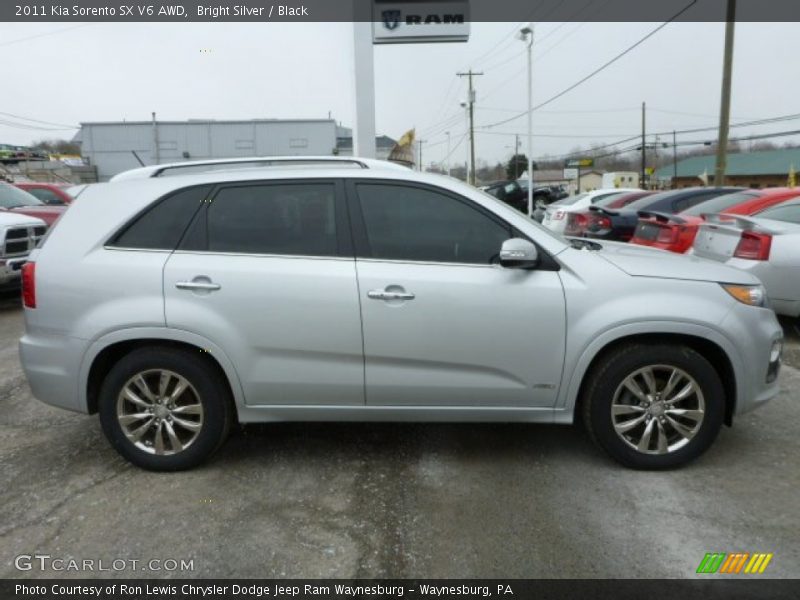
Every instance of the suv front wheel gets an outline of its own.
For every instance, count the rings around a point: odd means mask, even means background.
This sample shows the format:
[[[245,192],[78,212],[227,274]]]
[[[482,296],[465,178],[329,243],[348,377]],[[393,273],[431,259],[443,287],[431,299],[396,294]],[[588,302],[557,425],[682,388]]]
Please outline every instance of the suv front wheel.
[[[227,385],[209,364],[207,359],[185,350],[158,347],[138,349],[125,356],[111,368],[101,387],[99,401],[100,419],[105,435],[118,452],[132,463],[145,469],[161,471],[173,471],[191,468],[201,463],[220,447],[227,436],[233,416],[232,405]]]
[[[616,349],[601,359],[590,375],[583,397],[583,419],[589,433],[596,443],[615,459],[626,466],[642,469],[663,469],[677,467],[701,455],[711,444],[719,433],[724,415],[725,395],[718,373],[702,355],[687,346],[631,344]]]

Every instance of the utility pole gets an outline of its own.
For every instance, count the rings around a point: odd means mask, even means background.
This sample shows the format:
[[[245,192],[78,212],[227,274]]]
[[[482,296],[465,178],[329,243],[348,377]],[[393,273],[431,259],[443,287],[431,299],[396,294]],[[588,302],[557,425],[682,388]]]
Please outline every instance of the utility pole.
[[[646,106],[645,102],[642,102],[642,120],[641,143],[641,162],[640,187],[643,189],[647,189],[645,181],[646,175]]]
[[[419,147],[418,156],[418,169],[421,173],[423,171],[422,152],[423,143],[427,142],[426,141],[426,140],[419,139],[418,142],[418,149]]]
[[[527,41],[527,103],[528,107],[527,114],[527,162],[528,180],[527,213],[530,218],[533,214],[533,166],[532,114],[533,110],[532,101],[532,48],[534,41],[534,33],[532,23],[528,23],[530,24],[519,31],[520,40]]]
[[[446,172],[449,177],[451,174],[450,164],[451,146],[451,137],[450,130],[446,132],[447,140],[447,145]]]
[[[473,77],[483,75],[483,72],[474,72],[470,69],[467,73],[456,73],[460,77],[467,76],[469,88],[468,95],[469,124],[470,146],[470,166],[469,183],[475,186],[475,160],[474,137],[474,113],[475,91],[473,85]]]
[[[677,178],[678,174],[677,161],[677,149],[676,132],[677,131],[673,130],[673,177],[672,188],[675,189],[677,188]]]
[[[519,163],[517,159],[519,155],[519,134],[515,134],[514,156],[512,160],[514,161],[514,168],[515,180],[519,178],[519,173],[518,169]]]
[[[724,185],[727,162],[727,151],[729,128],[732,72],[733,53],[735,18],[736,4],[735,0],[728,0],[727,7],[724,53],[719,130],[714,182],[715,187]]]

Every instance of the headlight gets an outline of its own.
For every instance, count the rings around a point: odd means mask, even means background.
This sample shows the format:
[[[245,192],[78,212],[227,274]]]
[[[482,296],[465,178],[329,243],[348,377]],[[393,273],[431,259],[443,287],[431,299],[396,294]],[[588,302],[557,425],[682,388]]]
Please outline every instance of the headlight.
[[[720,285],[733,297],[740,302],[748,305],[762,307],[766,305],[766,295],[765,288],[761,285],[744,285],[722,284]]]

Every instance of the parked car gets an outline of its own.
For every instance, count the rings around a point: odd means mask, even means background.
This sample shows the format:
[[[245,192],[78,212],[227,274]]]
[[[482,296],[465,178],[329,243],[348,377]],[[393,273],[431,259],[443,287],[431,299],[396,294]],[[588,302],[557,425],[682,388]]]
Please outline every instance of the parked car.
[[[154,470],[179,470],[201,463],[221,445],[232,423],[288,421],[480,421],[570,423],[581,417],[598,445],[625,466],[658,469],[678,466],[700,455],[713,441],[722,425],[776,396],[783,333],[756,277],[739,269],[648,248],[559,237],[492,197],[454,179],[387,166],[383,161],[359,159],[362,168],[341,168],[339,160],[317,168],[220,169],[162,176],[165,166],[140,169],[115,182],[88,187],[22,268],[25,330],[19,354],[33,394],[44,402],[81,413],[96,413],[111,444],[132,463]]]
[[[633,236],[641,211],[645,211],[652,215],[656,213],[673,214],[687,209],[699,203],[721,195],[733,193],[743,189],[735,187],[697,187],[663,192],[642,198],[631,203],[622,209],[609,209],[601,207],[591,207],[594,212],[584,232],[582,237],[612,241],[619,241],[628,242]]]
[[[651,246],[678,253],[684,253],[691,248],[700,224],[704,221],[706,213],[715,214],[725,214],[754,215],[765,209],[800,195],[800,189],[786,188],[772,188],[760,190],[747,190],[710,199],[675,215],[642,211],[631,242],[637,244]]]
[[[33,249],[46,232],[47,225],[40,219],[26,215],[5,211],[0,213],[0,289],[18,288],[20,284],[21,267]]]
[[[765,210],[754,217],[708,215],[706,222],[701,224],[693,245],[693,253],[697,256],[718,261],[753,274],[764,284],[770,303],[776,313],[792,317],[800,317],[800,199],[794,199]]]
[[[0,182],[0,211],[10,211],[36,217],[44,221],[48,226],[52,226],[57,219],[61,216],[66,209],[66,206],[49,206],[45,204],[31,194],[5,182]]]
[[[527,181],[524,186],[519,181],[501,181],[492,183],[481,187],[480,189],[504,202],[525,215],[528,211],[528,200]],[[539,187],[533,189],[533,196],[534,206],[538,203],[542,202],[546,203],[551,201],[551,191],[549,187]]]
[[[15,182],[15,186],[31,194],[47,205],[62,206],[70,203],[74,200],[65,189],[72,187],[71,184],[43,183],[44,182]]]
[[[623,192],[603,197],[592,205],[609,209],[620,209],[637,200],[654,194],[654,191],[643,190],[639,190],[635,192]],[[587,210],[575,212],[568,212],[567,217],[564,235],[581,237],[591,221],[597,214],[595,211]]]
[[[563,198],[547,207],[542,224],[551,230],[559,233],[563,233],[566,227],[567,219],[567,215],[572,212],[578,212],[586,209],[606,197],[623,193],[641,191],[630,188],[615,188],[613,189],[607,189],[597,190]]]

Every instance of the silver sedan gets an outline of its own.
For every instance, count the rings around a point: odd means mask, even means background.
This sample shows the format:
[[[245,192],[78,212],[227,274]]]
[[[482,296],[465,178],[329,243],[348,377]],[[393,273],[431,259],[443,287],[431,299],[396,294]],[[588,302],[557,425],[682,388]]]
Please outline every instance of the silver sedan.
[[[758,277],[764,285],[771,304],[776,313],[792,317],[800,317],[800,200],[791,200],[761,212],[755,217],[743,217],[728,215],[706,215],[707,220],[700,228],[694,242],[693,252],[696,256],[716,260],[749,272]]]

